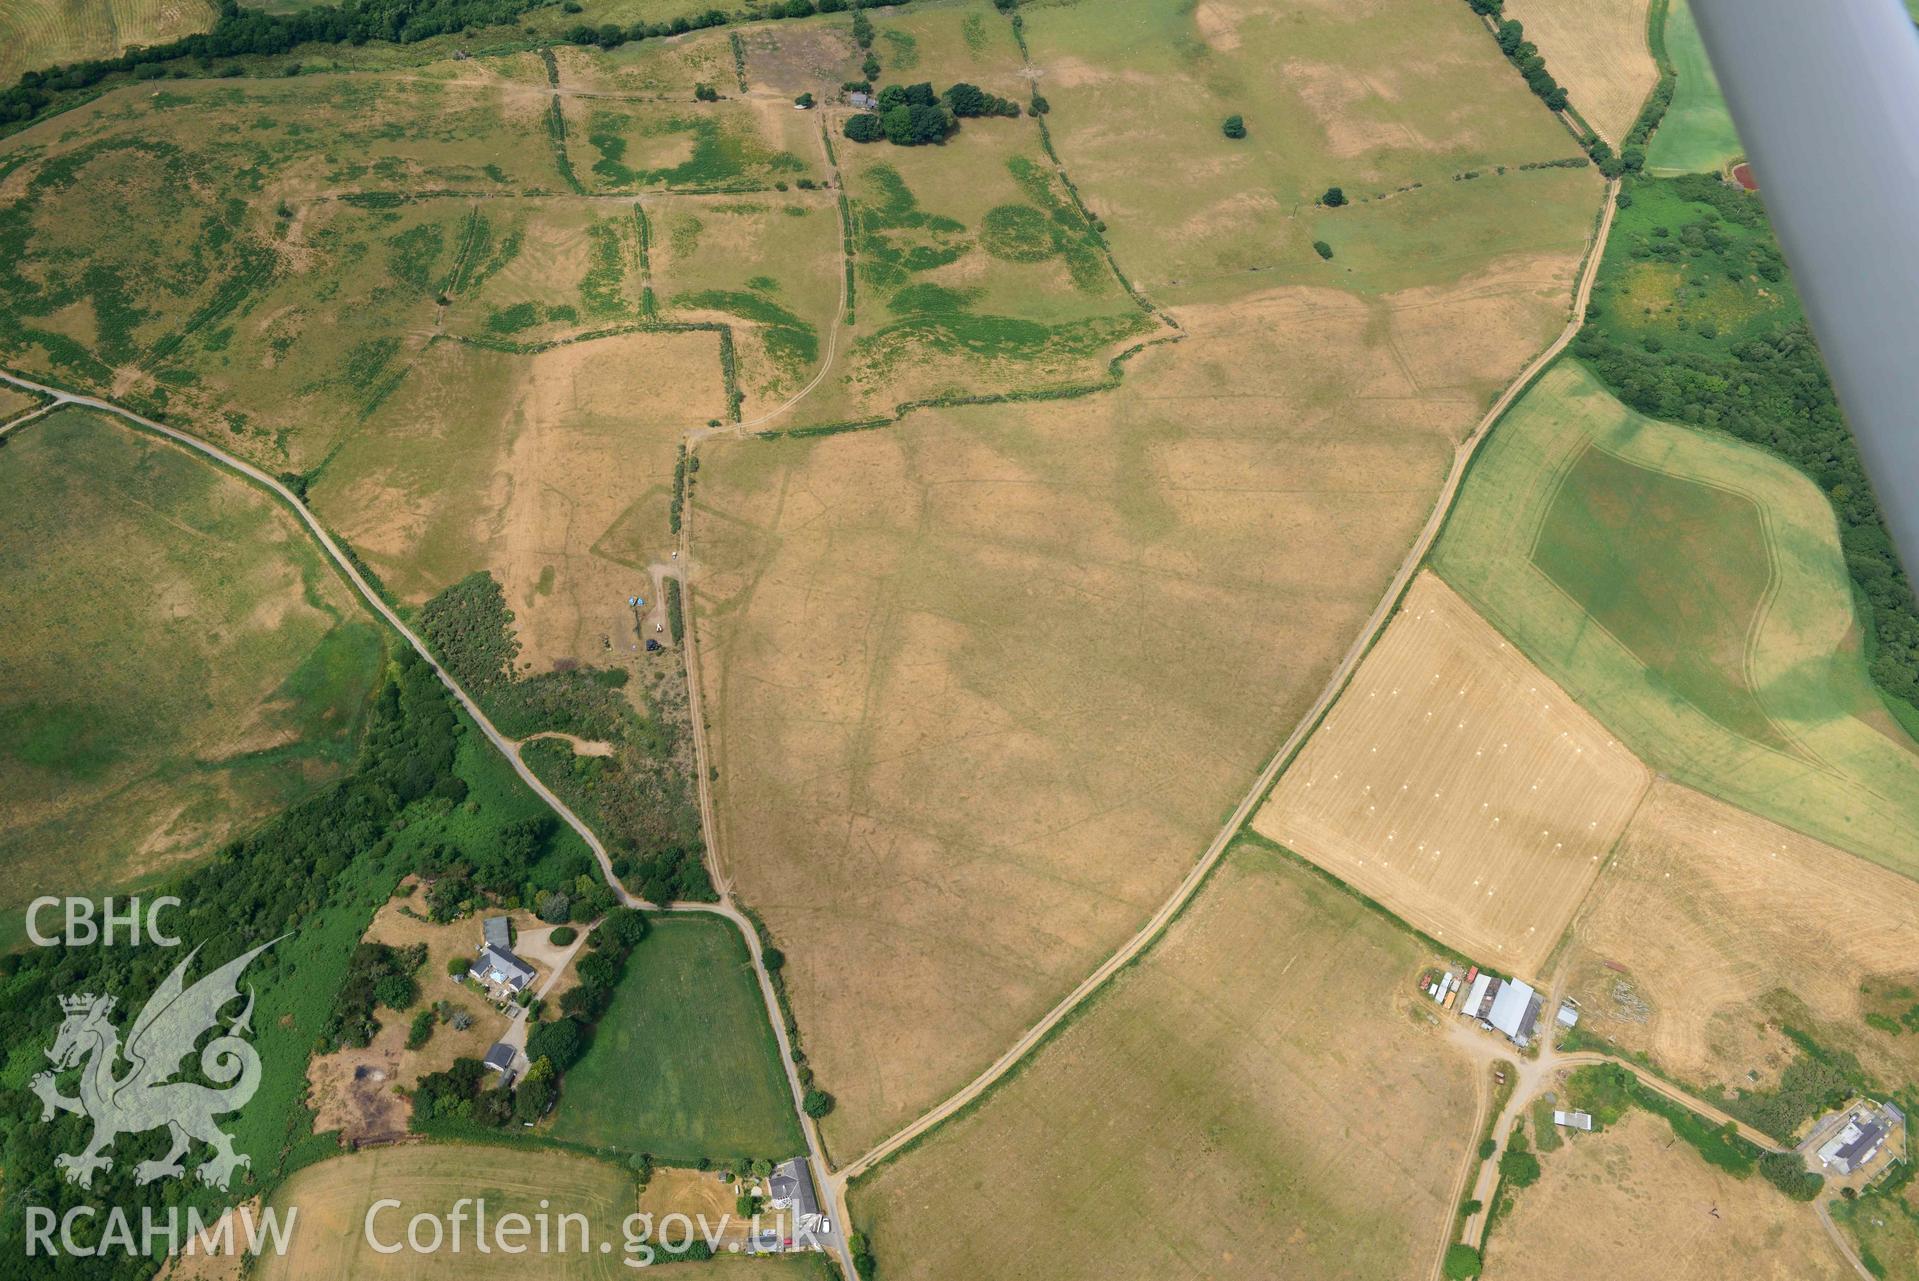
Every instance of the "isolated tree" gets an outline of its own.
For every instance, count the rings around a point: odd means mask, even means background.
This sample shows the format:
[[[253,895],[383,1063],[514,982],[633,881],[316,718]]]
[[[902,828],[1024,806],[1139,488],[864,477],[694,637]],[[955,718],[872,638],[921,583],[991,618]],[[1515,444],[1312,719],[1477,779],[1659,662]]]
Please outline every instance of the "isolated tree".
[[[1333,258],[1334,252],[1330,244],[1322,240],[1315,240],[1313,244],[1313,250],[1324,260],[1329,260]]]
[[[1246,127],[1242,116],[1238,114],[1227,116],[1222,124],[1222,132],[1226,138],[1236,140],[1245,138],[1247,133]]]
[[[808,1116],[816,1120],[823,1118],[833,1110],[835,1103],[833,1096],[821,1089],[815,1088],[807,1091],[803,1100],[803,1109]]]
[[[1327,207],[1336,208],[1347,204],[1347,199],[1341,187],[1331,185],[1321,197],[1320,203]]]
[[[795,106],[804,109],[810,109],[814,107],[815,103],[814,96],[809,92],[803,92],[795,98]]]
[[[719,94],[712,86],[704,83],[698,83],[695,88],[695,96],[697,100],[709,102],[718,100]]]

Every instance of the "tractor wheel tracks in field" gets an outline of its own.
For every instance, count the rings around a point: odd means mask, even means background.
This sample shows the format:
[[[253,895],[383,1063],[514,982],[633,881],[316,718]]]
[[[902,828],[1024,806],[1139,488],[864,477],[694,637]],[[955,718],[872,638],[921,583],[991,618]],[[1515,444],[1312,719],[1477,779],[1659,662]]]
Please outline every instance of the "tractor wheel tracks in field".
[[[700,912],[719,916],[731,922],[745,938],[788,1082],[793,1105],[808,1145],[808,1156],[816,1186],[827,1188],[827,1167],[818,1128],[803,1108],[804,1091],[797,1074],[783,1016],[764,958],[758,931],[751,920],[735,905],[724,879],[716,876],[719,902],[650,904],[627,891],[614,874],[607,849],[592,829],[523,762],[518,742],[500,733],[478,704],[440,664],[427,647],[371,585],[304,503],[280,480],[203,439],[99,398],[73,393],[0,370],[0,381],[49,401],[0,427],[0,436],[67,404],[95,410],[192,450],[275,495],[295,515],[334,566],[373,611],[423,659],[492,745],[505,757],[521,780],[586,842],[601,867],[603,877],[622,905],[671,912]],[[839,1223],[829,1238],[844,1276],[855,1277],[844,1218],[834,1204]],[[700,733],[700,792],[703,823],[710,822],[710,803],[703,764],[704,742]],[[699,712],[696,694],[690,706],[697,728]],[[689,685],[697,684],[689,669]]]

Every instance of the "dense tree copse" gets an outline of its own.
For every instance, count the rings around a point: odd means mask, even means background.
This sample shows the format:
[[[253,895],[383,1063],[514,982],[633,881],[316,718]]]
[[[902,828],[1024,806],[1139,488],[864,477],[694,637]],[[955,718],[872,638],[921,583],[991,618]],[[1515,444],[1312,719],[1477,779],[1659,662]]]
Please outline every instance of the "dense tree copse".
[[[1574,350],[1624,403],[1647,415],[1725,432],[1768,449],[1806,472],[1826,494],[1836,513],[1847,566],[1870,615],[1875,642],[1869,671],[1879,687],[1910,704],[1919,704],[1919,605],[1893,546],[1854,441],[1845,424],[1811,331],[1801,321],[1759,332],[1720,335],[1699,324],[1691,332],[1707,343],[1689,350],[1670,349],[1653,334],[1637,342],[1612,324],[1587,323],[1575,341]],[[1717,224],[1733,224],[1746,233],[1766,230],[1763,204],[1713,175],[1688,175],[1672,179],[1634,179],[1620,199],[1629,209],[1634,192],[1656,183],[1690,203],[1698,217],[1636,244],[1625,231],[1616,251],[1683,263],[1695,260],[1720,264],[1731,235]],[[1784,288],[1784,261],[1768,234],[1735,268],[1758,275],[1772,291]],[[1611,293],[1603,290],[1592,316],[1603,318]]]

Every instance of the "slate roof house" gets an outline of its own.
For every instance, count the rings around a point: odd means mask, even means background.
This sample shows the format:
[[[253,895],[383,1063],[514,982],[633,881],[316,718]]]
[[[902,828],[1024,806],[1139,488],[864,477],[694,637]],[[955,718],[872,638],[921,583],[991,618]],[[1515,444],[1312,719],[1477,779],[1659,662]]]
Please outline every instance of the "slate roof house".
[[[511,951],[509,928],[506,917],[493,917],[482,922],[483,938],[482,945],[468,974],[483,984],[502,986],[515,994],[525,989],[535,976],[534,969]]]

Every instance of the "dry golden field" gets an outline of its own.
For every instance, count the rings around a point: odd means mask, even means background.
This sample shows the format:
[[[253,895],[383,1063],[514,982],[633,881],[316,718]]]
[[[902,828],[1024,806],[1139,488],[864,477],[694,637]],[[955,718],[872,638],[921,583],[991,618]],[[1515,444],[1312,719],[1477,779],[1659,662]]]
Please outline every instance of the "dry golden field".
[[[870,1235],[880,1268],[896,1278],[1288,1278],[1424,1277],[1435,1263],[1458,1172],[1474,1139],[1473,1068],[1448,1045],[1414,981],[1436,958],[1405,930],[1305,868],[1259,845],[1245,842],[1227,854],[1208,883],[1150,952],[1119,976],[986,1101],[855,1185],[850,1203],[853,1225]]]
[[[270,1201],[282,1214],[299,1209],[286,1254],[265,1253],[253,1274],[265,1281],[518,1281],[531,1276],[566,1281],[603,1281],[640,1275],[638,1241],[629,1246],[629,1217],[641,1211],[633,1174],[609,1162],[548,1150],[478,1146],[416,1144],[339,1156],[305,1168],[275,1190]],[[725,1253],[688,1271],[741,1281],[821,1280],[820,1256],[745,1259]],[[484,1199],[489,1231],[509,1212],[527,1216],[536,1229],[518,1240],[522,1252],[480,1251],[474,1241],[474,1206],[468,1204],[461,1250],[452,1249],[451,1215],[461,1198]],[[439,1250],[430,1253],[405,1246],[408,1220],[417,1213],[433,1216],[446,1234]],[[364,1224],[377,1199],[397,1200],[401,1205],[378,1210],[372,1230],[383,1245],[402,1244],[396,1253],[377,1253],[369,1245]],[[537,1228],[542,1214],[550,1230],[543,1249]],[[584,1216],[584,1224],[560,1224],[561,1214]]]
[[[1504,970],[1537,976],[1651,780],[1646,768],[1435,576],[1423,572],[1408,593],[1401,610],[1253,821],[1254,829],[1294,850],[1451,947]]]
[[[0,0],[0,86],[11,86],[25,71],[45,69],[68,63],[116,56],[127,48],[160,44],[211,28],[218,7],[204,0]]]
[[[653,595],[648,563],[665,559],[672,545],[668,517],[679,432],[721,412],[724,401],[713,333],[634,333],[559,346],[530,357],[441,342],[430,347],[396,394],[346,442],[309,491],[316,511],[355,546],[398,598],[415,604],[476,569],[492,569],[517,615],[523,661],[545,671],[555,659],[601,660],[637,645],[629,595]]]
[[[1276,5],[1257,0],[1078,0],[1026,8],[1024,30],[1056,148],[1134,280],[1161,302],[1234,296],[1280,283],[1325,282],[1373,291],[1457,279],[1490,242],[1523,252],[1545,251],[1583,233],[1600,197],[1591,169],[1519,168],[1579,155],[1573,139],[1524,83],[1467,5],[1410,0]],[[1226,139],[1220,123],[1233,113],[1244,117],[1246,138]],[[1583,202],[1585,217],[1570,226],[1560,214],[1567,201]],[[1336,184],[1349,203],[1334,209],[1318,202]],[[1336,256],[1323,263],[1311,248],[1315,239],[1327,242]]]
[[[1591,126],[1618,148],[1659,77],[1647,40],[1648,0],[1513,0],[1504,7],[1505,18],[1522,22],[1526,38],[1537,45],[1552,74],[1567,90],[1571,104]]]
[[[1890,1083],[1919,1080],[1919,1035],[1875,1029],[1863,1021],[1869,1012],[1896,1018],[1919,997],[1890,1000],[1897,987],[1919,990],[1919,884],[1876,865],[1675,783],[1657,783],[1573,926],[1569,987],[1587,1011],[1582,1028],[1651,1058],[1682,1079],[1729,1088],[1772,1084],[1794,1049],[1768,1020],[1783,1017],[1858,1057],[1869,1072]]]
[[[1670,1281],[1674,1278],[1740,1277],[1758,1281],[1843,1281],[1853,1274],[1821,1229],[1811,1206],[1786,1199],[1762,1178],[1737,1179],[1706,1163],[1690,1145],[1675,1141],[1668,1124],[1633,1109],[1601,1133],[1569,1134],[1563,1146],[1541,1157],[1542,1179],[1516,1195],[1513,1210],[1496,1225],[1487,1243],[1483,1276],[1489,1281],[1546,1276],[1606,1277],[1613,1281]]]
[[[1455,445],[1526,356],[1560,324],[1574,263],[1572,257],[1502,263],[1457,285],[1369,301],[1329,290],[1282,290],[1226,306],[1182,308],[1186,338],[1136,357],[1120,394],[1059,402],[922,411],[885,430],[707,446],[694,512],[695,610],[716,768],[721,856],[788,952],[786,975],[815,1070],[840,1103],[827,1125],[836,1150],[851,1157],[966,1082],[1140,925],[1189,868],[1266,757],[1309,704],[1379,598],[1428,512]]]

